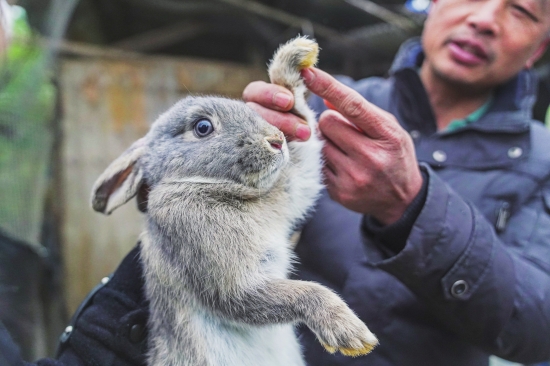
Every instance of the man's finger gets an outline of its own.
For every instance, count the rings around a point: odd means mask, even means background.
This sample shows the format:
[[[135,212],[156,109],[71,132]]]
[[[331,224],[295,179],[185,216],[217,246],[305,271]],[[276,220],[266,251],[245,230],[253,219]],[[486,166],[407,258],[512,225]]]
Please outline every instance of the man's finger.
[[[350,160],[348,156],[334,144],[330,141],[326,139],[323,149],[323,155],[325,159],[325,165],[328,166],[335,176],[338,176],[341,168],[350,164]]]
[[[256,103],[248,102],[247,105],[254,110],[268,122],[283,132],[288,140],[294,140],[296,139],[304,141],[308,140],[311,135],[311,130],[305,121],[293,114],[289,113],[281,112],[266,108]]]
[[[330,188],[335,185],[335,183],[337,179],[337,177],[335,173],[331,168],[326,165],[325,165],[322,170],[323,176],[324,177],[323,182],[329,191],[331,190]]]
[[[328,110],[321,114],[319,121],[319,128],[325,138],[329,140],[345,154],[351,156],[361,155],[361,150],[359,150],[365,143],[365,139],[368,139],[363,132],[346,120],[338,111]]]
[[[256,81],[247,85],[243,92],[243,100],[246,102],[254,102],[266,108],[282,111],[287,111],[291,110],[294,104],[294,96],[289,90],[281,86],[260,81]]]
[[[302,70],[302,75],[307,87],[314,93],[318,95],[327,101],[346,118],[356,125],[357,127],[370,137],[378,139],[386,136],[395,134],[395,129],[399,127],[398,123],[392,115],[365,100],[359,93],[341,83],[327,73],[315,68],[310,68]]]

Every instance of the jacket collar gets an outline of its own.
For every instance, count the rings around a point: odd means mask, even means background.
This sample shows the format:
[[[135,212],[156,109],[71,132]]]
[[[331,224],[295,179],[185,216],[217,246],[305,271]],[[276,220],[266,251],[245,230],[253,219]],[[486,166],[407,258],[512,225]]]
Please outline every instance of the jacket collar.
[[[467,127],[476,130],[491,132],[521,132],[527,130],[532,117],[532,109],[536,99],[537,86],[538,80],[536,74],[530,70],[523,70],[515,77],[495,90],[495,99],[493,104],[485,116],[475,123]],[[389,71],[392,76],[399,78],[402,73],[410,73],[410,70],[417,70],[420,66],[423,60],[424,56],[420,38],[413,38],[403,43],[400,48]]]

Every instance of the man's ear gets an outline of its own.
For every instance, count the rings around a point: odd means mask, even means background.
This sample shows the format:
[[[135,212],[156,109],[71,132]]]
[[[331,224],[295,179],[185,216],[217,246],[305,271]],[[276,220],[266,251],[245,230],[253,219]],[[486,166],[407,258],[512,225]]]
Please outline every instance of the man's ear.
[[[546,36],[548,37],[543,41],[541,43],[537,49],[534,53],[527,61],[525,66],[529,69],[533,67],[533,66],[544,54],[550,43],[550,36]]]
[[[143,173],[137,163],[145,151],[146,144],[144,138],[142,138],[131,145],[123,154],[110,164],[97,180],[94,185],[92,191],[91,203],[94,210],[108,215],[136,195],[143,182]]]

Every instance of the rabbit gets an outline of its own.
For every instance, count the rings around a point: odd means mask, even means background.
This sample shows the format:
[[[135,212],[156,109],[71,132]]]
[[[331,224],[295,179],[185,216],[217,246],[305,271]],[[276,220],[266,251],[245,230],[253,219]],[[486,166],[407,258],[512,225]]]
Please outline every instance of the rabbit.
[[[314,133],[307,142],[287,142],[284,135],[241,101],[210,96],[202,97],[189,96],[177,103],[155,121],[148,133],[114,161],[98,179],[93,188],[92,208],[107,215],[137,194],[142,206],[146,205],[146,230],[140,237],[146,296],[150,303],[148,364],[156,366],[219,365],[236,366],[305,365],[293,326],[296,322],[304,322],[329,352],[339,351],[345,355],[356,356],[369,353],[379,341],[335,293],[317,283],[287,279],[293,259],[290,237],[301,222],[312,209],[321,189],[322,142]],[[307,106],[300,70],[316,63],[318,48],[316,42],[300,36],[280,47],[268,67],[271,80],[292,90],[296,99],[294,112],[306,118],[311,128],[315,128],[315,114]]]

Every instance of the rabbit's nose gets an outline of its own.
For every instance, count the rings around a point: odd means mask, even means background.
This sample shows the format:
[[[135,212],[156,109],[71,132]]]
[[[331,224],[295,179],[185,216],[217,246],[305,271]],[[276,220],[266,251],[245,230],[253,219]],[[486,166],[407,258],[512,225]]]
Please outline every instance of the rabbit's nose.
[[[265,138],[266,141],[273,149],[280,150],[282,149],[284,142],[284,135],[280,132],[276,134]]]

